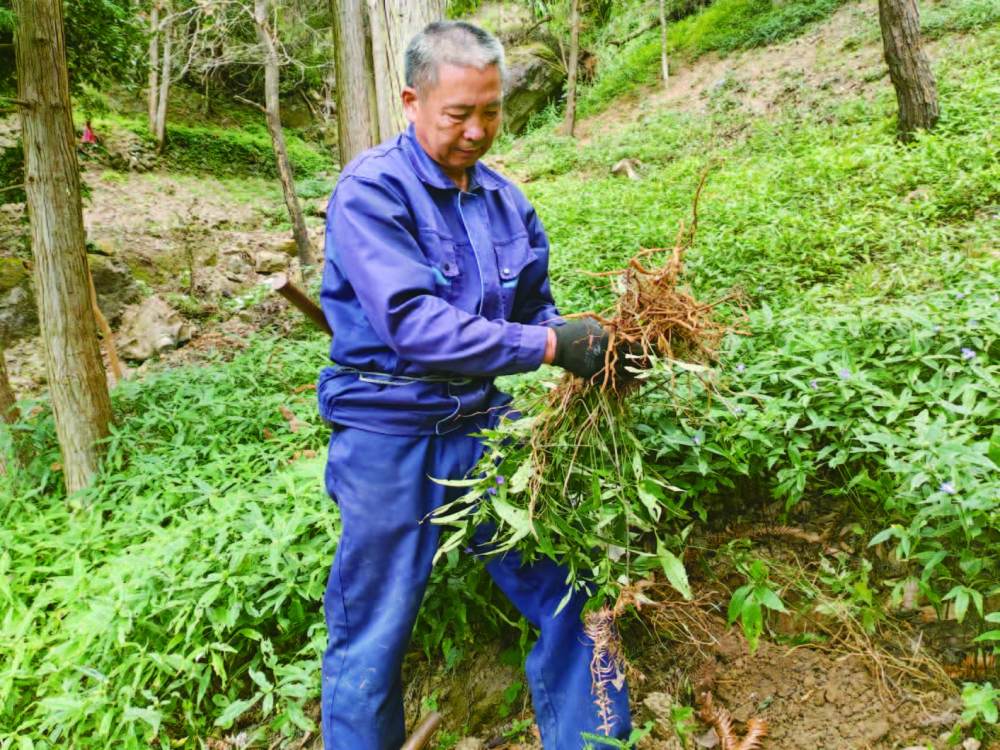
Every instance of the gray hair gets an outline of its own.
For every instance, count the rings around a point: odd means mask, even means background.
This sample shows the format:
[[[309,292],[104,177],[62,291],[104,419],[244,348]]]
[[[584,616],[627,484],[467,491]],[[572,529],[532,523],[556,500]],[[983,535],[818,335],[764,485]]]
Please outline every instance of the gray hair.
[[[410,41],[405,52],[405,79],[406,85],[420,91],[438,84],[438,67],[443,64],[471,67],[481,70],[495,64],[499,69],[502,81],[507,81],[503,46],[494,35],[477,26],[461,21],[437,21],[429,24]]]

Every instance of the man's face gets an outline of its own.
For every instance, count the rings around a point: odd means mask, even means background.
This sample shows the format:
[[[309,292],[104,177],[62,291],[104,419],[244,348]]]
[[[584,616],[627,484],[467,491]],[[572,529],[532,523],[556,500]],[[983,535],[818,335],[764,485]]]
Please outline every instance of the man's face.
[[[482,70],[472,67],[443,64],[438,67],[438,82],[419,92],[407,86],[402,93],[404,108],[408,120],[413,123],[416,137],[427,153],[442,166],[447,175],[460,182],[464,182],[465,171],[487,152],[493,141],[501,122],[502,84],[498,66],[491,65]]]

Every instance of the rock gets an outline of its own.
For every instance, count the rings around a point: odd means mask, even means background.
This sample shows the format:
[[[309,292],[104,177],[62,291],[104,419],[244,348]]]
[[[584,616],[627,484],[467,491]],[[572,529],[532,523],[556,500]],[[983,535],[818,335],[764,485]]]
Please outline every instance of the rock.
[[[126,308],[117,337],[120,354],[123,358],[142,362],[161,352],[178,346],[190,340],[193,331],[191,325],[180,316],[180,314],[159,297],[154,295],[140,303]]]
[[[656,722],[669,724],[671,720],[672,710],[674,703],[673,698],[669,693],[663,692],[651,692],[644,697],[643,701],[643,705],[649,710]]]
[[[484,740],[474,737],[467,737],[462,739],[454,746],[454,750],[485,750],[486,744]]]
[[[962,746],[963,750],[980,750],[981,746],[981,742],[979,740],[972,737],[970,737],[963,741]]]
[[[30,273],[26,263],[22,259],[16,258],[0,257],[0,294],[23,285],[27,283],[30,277]]]
[[[126,306],[139,300],[140,290],[128,266],[116,258],[100,254],[88,254],[88,261],[93,279],[99,307],[109,322],[117,321]]]
[[[254,268],[246,261],[242,255],[231,255],[226,258],[224,265],[223,270],[227,279],[234,283],[242,283],[254,272]]]
[[[6,292],[0,291],[0,344],[8,344],[17,339],[37,335],[39,331],[39,324],[35,300],[30,283],[26,282]]]
[[[295,239],[283,236],[274,239],[263,248],[269,252],[280,253],[293,257],[297,255],[297,245]]]
[[[719,738],[714,727],[711,728],[703,734],[695,737],[695,744],[699,747],[709,750],[718,746],[719,744]]]
[[[625,176],[632,180],[636,180],[640,179],[638,171],[641,164],[637,159],[629,158],[624,158],[619,161],[612,167],[611,171],[614,176]]]
[[[539,42],[534,42],[507,50],[508,82],[504,102],[504,118],[506,129],[513,134],[518,134],[523,130],[532,114],[541,110],[561,92],[565,78],[560,67],[553,65],[554,55],[548,46]]]
[[[321,218],[326,218],[326,214],[329,201],[329,195],[311,202],[309,214]]]
[[[254,267],[257,273],[262,274],[269,274],[279,272],[285,270],[288,266],[289,260],[287,255],[269,250],[261,250],[256,254]]]

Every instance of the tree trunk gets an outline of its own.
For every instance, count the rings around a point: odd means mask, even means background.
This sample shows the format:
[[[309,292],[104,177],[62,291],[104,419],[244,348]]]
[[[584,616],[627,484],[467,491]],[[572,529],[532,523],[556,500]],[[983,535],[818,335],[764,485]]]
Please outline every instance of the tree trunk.
[[[101,361],[91,303],[80,192],[80,184],[67,75],[61,0],[15,0],[17,73],[25,164],[25,187],[35,265],[35,283],[51,401],[61,450],[66,488],[69,494],[87,486],[98,469],[102,440],[108,433],[111,411],[105,372]]]
[[[20,414],[16,404],[16,400],[8,376],[5,363],[4,348],[0,344],[0,418],[7,424],[13,424],[19,420]],[[5,456],[0,452],[0,474],[6,473],[7,467]],[[14,444],[14,459],[16,463],[18,459],[17,445]]]
[[[158,153],[162,153],[166,139],[166,125],[167,111],[171,78],[173,31],[173,21],[165,21],[161,31],[163,42],[161,62],[160,85],[158,96],[155,127],[156,148]],[[163,10],[168,14],[172,11],[168,4]]]
[[[443,0],[366,0],[371,30],[372,64],[375,88],[378,135],[377,140],[381,141],[391,137],[405,128],[406,122],[402,107],[401,93],[405,83],[405,70],[404,59],[405,49],[411,38],[428,24],[444,17],[445,7]]]
[[[279,62],[273,30],[269,25],[270,0],[254,0],[254,17],[259,42],[264,50],[265,87],[265,116],[275,155],[284,198],[291,222],[299,260],[302,266],[313,265],[313,253],[302,211],[295,191],[293,172],[287,153],[279,111]]]
[[[156,129],[158,103],[159,33],[159,0],[153,0],[150,12],[149,60],[148,79],[148,119],[150,133],[155,135]]]
[[[580,27],[579,0],[571,0],[570,29],[571,33],[570,44],[570,53],[568,65],[567,94],[565,116],[563,128],[564,135],[573,136],[575,131],[577,74],[579,54],[579,37]]]
[[[665,8],[665,0],[659,0],[659,15],[661,31],[661,73],[664,87],[667,88],[669,79],[669,74],[667,44],[667,26]]]
[[[896,92],[899,109],[898,124],[898,138],[905,143],[912,140],[914,132],[919,129],[932,129],[939,116],[936,85],[928,58],[921,45],[918,9],[915,0],[879,0],[879,18],[883,40],[884,54],[892,82]]]
[[[340,158],[341,166],[345,166],[357,155],[375,145],[375,127],[371,117],[368,92],[371,75],[371,67],[367,57],[364,23],[365,0],[330,0],[335,52],[336,78],[336,95]]]

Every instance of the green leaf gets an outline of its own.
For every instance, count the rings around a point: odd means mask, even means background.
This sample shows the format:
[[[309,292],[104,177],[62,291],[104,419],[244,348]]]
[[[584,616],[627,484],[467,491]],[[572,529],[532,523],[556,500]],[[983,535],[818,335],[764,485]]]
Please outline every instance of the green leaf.
[[[758,587],[756,591],[759,601],[765,606],[772,610],[784,613],[788,611],[776,592],[766,587]]]
[[[534,464],[529,455],[517,468],[508,483],[508,492],[515,494],[522,492],[526,490],[534,473]]]
[[[229,704],[220,716],[216,718],[214,725],[222,728],[227,729],[232,725],[234,721],[254,706],[262,696],[258,694],[251,699],[237,700]]]
[[[693,598],[685,567],[682,561],[670,551],[658,539],[657,544],[657,554],[667,579],[671,586],[683,596],[686,601]]]
[[[748,584],[738,588],[733,594],[728,609],[727,616],[729,624],[735,623],[739,618],[746,598],[752,589],[752,585]]]
[[[508,540],[508,544],[512,544],[533,532],[533,526],[526,509],[517,508],[502,500],[498,497],[494,497],[492,502],[492,506],[499,518],[514,530],[512,537]]]

